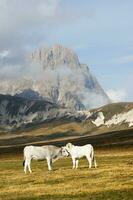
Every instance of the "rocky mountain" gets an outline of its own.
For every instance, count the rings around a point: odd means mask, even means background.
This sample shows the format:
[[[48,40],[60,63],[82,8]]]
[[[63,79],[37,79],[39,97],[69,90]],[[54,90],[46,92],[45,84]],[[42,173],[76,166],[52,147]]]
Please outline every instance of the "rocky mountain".
[[[36,127],[40,124],[44,124],[47,122],[51,123],[47,126],[50,126],[56,122],[61,123],[69,123],[73,122],[82,128],[82,132],[80,129],[80,134],[86,134],[99,132],[100,133],[107,132],[113,130],[119,130],[128,129],[133,127],[133,103],[117,103],[109,104],[99,108],[95,109],[80,111],[74,111],[70,109],[67,109],[56,104],[45,100],[33,100],[15,96],[5,95],[0,95],[0,130],[3,131],[3,130],[7,131],[11,130],[11,131],[19,129],[24,129],[28,127],[32,127],[32,128]],[[75,129],[72,124],[70,126],[71,130]],[[76,130],[75,134],[78,134],[78,130]]]
[[[49,101],[73,110],[82,110],[97,107],[109,103],[110,101],[108,97],[96,79],[91,73],[87,65],[85,64],[81,64],[79,60],[77,55],[71,50],[60,45],[56,45],[50,48],[42,48],[35,51],[28,56],[28,62],[31,69],[31,73],[32,75],[26,78],[22,78],[17,80],[6,80],[0,81],[0,94],[9,94],[14,95],[16,94],[28,98],[32,96],[33,99],[36,99],[38,97],[34,93],[38,94],[39,98],[43,98]],[[32,95],[30,94],[32,89]]]
[[[31,125],[35,125],[39,124],[43,122],[46,122],[54,120],[58,120],[63,117],[67,117],[68,110],[67,112],[66,109],[65,109],[61,107],[56,104],[49,102],[45,100],[33,100],[15,96],[5,95],[0,95],[0,129],[3,130],[9,131],[10,130],[16,130],[20,128],[25,128]]]

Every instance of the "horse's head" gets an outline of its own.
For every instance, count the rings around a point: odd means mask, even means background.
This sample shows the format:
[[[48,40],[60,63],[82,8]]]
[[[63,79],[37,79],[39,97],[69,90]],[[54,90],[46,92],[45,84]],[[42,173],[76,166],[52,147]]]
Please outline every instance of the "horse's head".
[[[65,147],[61,147],[61,152],[62,156],[67,157],[69,156],[69,153],[66,147],[64,146]]]

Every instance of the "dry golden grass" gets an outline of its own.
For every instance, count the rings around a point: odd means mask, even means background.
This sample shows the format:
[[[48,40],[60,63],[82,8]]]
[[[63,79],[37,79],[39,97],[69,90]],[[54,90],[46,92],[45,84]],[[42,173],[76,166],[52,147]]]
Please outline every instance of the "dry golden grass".
[[[88,129],[83,123],[71,122],[54,122],[51,124],[44,124],[39,127],[30,129],[26,131],[21,131],[18,135],[18,132],[12,134],[7,132],[8,133],[2,132],[0,134],[0,139],[5,139],[18,137],[27,136],[34,136],[45,135],[49,135],[58,133],[62,133],[62,134],[67,132],[71,132],[76,133],[76,135],[82,134],[87,132],[88,130]]]
[[[22,164],[22,156],[8,156],[8,155],[0,157],[0,199],[7,200],[38,200],[42,199],[51,200],[55,199],[58,200],[62,199],[67,200],[73,199],[76,200],[117,200],[133,200],[133,150],[120,150],[96,150],[96,156],[98,165],[98,169],[88,169],[88,162],[84,159],[80,160],[79,169],[75,170],[71,170],[72,164],[70,158],[63,159],[56,162],[53,167],[53,171],[49,172],[47,169],[47,165],[45,161],[38,162],[36,161],[32,161],[32,167],[33,173],[24,175]]]

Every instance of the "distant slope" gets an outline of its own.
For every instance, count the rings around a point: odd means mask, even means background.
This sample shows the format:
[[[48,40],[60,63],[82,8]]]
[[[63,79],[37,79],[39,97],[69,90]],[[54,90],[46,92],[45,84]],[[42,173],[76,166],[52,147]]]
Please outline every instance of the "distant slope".
[[[1,127],[9,127],[9,120],[7,124],[6,118],[14,120],[14,123],[10,125],[10,132],[8,131],[6,132],[1,130],[0,135],[0,148],[1,152],[14,151],[15,149],[19,151],[26,145],[30,144],[39,145],[48,144],[63,145],[70,141],[76,144],[84,144],[91,143],[95,146],[101,147],[110,146],[133,146],[133,103],[115,103],[104,106],[97,109],[86,111],[79,111],[73,113],[67,110],[62,109],[55,104],[45,101],[32,101],[17,97],[6,96],[0,95],[0,119]],[[30,121],[26,121],[26,124],[24,123],[30,115]],[[2,116],[5,116],[4,120],[2,122]],[[16,128],[17,123],[18,127]]]
[[[63,117],[67,114],[66,110],[54,103],[48,102],[50,101],[40,100],[32,100],[20,97],[7,95],[0,95],[0,129],[3,130],[8,131],[15,130],[20,128],[24,128],[38,124],[48,121],[55,119],[57,120],[63,116]]]
[[[103,106],[97,109],[94,109],[87,112],[86,110],[85,112],[86,118],[85,120],[86,125],[87,123],[91,131],[105,132],[111,130],[118,130],[127,129],[131,127],[133,127],[133,104],[132,102],[126,103],[128,102],[123,102],[121,103],[114,103]]]
[[[42,125],[47,122],[50,122],[50,126],[55,124],[56,122],[61,123],[68,124],[68,127],[72,122],[82,128],[82,132],[80,129],[80,135],[87,134],[98,134],[110,131],[128,129],[133,126],[133,103],[112,103],[96,109],[80,111],[73,111],[62,107],[54,103],[44,100],[32,100],[15,96],[5,95],[0,95],[0,123],[1,133],[3,130],[7,131],[24,130],[28,128],[37,129],[38,125]],[[74,135],[79,134],[75,131]],[[74,129],[74,127],[71,128]]]
[[[70,137],[66,137],[60,138],[58,137],[59,135],[55,138],[50,137],[50,134],[48,137],[44,135],[36,136],[20,136],[12,138],[1,139],[1,136],[0,139],[0,154],[7,153],[22,153],[23,148],[27,145],[48,145],[50,144],[58,146],[63,146],[69,142],[71,142],[76,145],[80,145],[91,144],[95,147],[100,148],[106,148],[106,147],[110,148],[114,147],[133,148],[133,129],[128,129],[130,130],[113,131],[108,133],[108,132],[103,134],[97,135],[76,136]]]

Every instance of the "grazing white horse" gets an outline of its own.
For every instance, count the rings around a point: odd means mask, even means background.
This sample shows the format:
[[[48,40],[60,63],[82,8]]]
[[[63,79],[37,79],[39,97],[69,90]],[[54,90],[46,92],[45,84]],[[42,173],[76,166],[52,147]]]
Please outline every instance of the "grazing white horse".
[[[23,151],[24,155],[24,163],[23,161],[24,170],[25,174],[27,170],[27,167],[30,173],[32,172],[31,170],[31,166],[30,168],[31,161],[32,159],[37,160],[45,160],[46,158],[48,166],[48,170],[52,170],[51,165],[53,162],[60,158],[64,156],[68,156],[66,152],[66,151],[61,148],[51,145],[48,145],[44,146],[26,146]]]
[[[96,161],[94,155],[94,150],[92,145],[90,144],[89,144],[82,146],[76,146],[71,143],[69,143],[64,147],[63,147],[71,157],[72,159],[73,165],[73,169],[75,168],[77,169],[78,167],[79,159],[83,157],[86,157],[87,161],[88,159],[89,164],[89,168],[93,167],[92,166],[92,162],[94,162],[95,169],[97,166]]]

